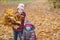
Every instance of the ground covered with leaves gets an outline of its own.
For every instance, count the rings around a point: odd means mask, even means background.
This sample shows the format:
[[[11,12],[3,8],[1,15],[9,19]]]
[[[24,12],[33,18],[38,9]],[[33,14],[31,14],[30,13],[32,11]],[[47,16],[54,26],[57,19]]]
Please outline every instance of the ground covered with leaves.
[[[24,4],[27,5],[25,7],[25,11],[27,15],[26,18],[27,19],[31,21],[31,22],[35,27],[35,31],[37,38],[37,40],[60,40],[60,12],[59,11],[57,12],[53,12],[53,10],[51,10],[51,6],[50,8],[49,4],[47,0],[41,0],[37,1],[37,0],[36,1],[29,3]],[[2,25],[0,20],[0,40],[13,40],[13,32],[12,28],[8,26],[4,26],[3,23]],[[0,7],[1,5],[0,10],[1,8],[0,12],[1,14],[0,19],[2,19],[3,14],[3,10],[6,8],[11,8],[15,10],[16,10],[17,4],[1,4]]]

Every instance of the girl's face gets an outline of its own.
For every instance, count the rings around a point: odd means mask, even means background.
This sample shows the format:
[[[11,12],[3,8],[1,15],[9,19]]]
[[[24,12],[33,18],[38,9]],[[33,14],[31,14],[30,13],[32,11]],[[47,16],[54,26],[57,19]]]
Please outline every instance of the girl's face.
[[[27,30],[30,30],[30,27],[26,27]]]
[[[21,9],[16,10],[21,14],[21,13],[25,10]]]
[[[22,9],[18,9],[18,12],[21,13],[22,11]]]

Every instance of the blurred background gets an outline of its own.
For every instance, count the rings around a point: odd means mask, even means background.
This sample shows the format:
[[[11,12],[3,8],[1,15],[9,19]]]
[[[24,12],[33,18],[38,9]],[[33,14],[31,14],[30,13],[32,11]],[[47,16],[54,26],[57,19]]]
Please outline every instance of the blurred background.
[[[30,20],[31,22],[35,27],[35,31],[37,38],[37,40],[60,40],[60,0],[0,0],[0,40],[13,40],[13,32],[11,27],[9,27],[9,25],[6,26],[1,23],[2,22],[2,18],[4,13],[4,9],[10,8],[16,10],[17,7],[19,3],[24,3],[25,5],[25,9],[26,15],[27,13],[26,19]],[[19,38],[17,39],[19,40]]]

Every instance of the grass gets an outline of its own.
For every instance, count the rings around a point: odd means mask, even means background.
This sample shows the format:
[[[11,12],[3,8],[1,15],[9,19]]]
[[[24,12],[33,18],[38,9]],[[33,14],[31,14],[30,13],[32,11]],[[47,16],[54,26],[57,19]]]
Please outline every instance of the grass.
[[[32,0],[8,0],[4,1],[0,1],[0,3],[26,3],[34,1]]]

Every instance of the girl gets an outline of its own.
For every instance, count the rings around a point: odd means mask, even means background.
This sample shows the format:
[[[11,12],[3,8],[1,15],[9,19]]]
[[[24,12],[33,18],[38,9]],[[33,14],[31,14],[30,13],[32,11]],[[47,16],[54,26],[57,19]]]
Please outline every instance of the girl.
[[[23,36],[22,35],[22,40],[36,40],[36,36],[32,25],[29,21],[27,21],[24,27]]]
[[[22,16],[21,21],[21,25],[19,21],[18,23],[20,24],[16,30],[13,26],[14,36],[14,40],[17,40],[18,34],[20,38],[20,40],[22,40],[22,36],[23,32],[24,24],[26,13],[24,11],[24,4],[22,3],[20,3],[17,8],[17,12],[15,13],[19,13],[17,14]]]

